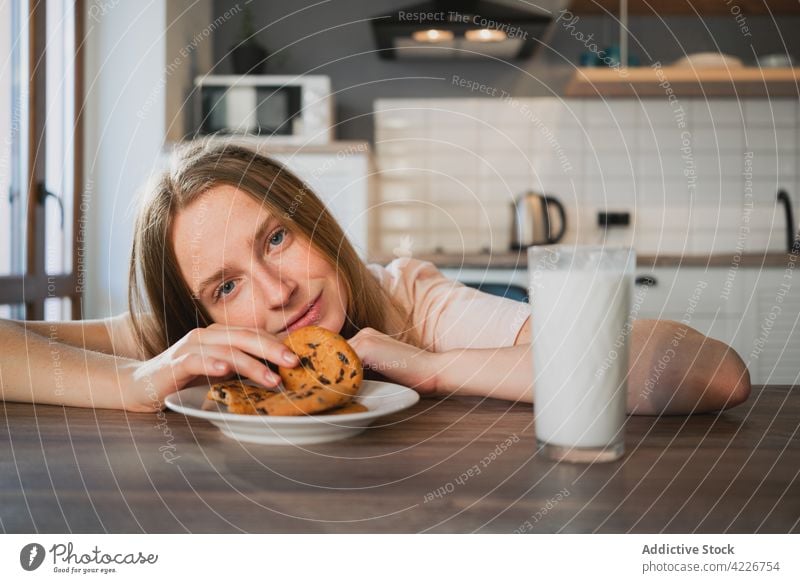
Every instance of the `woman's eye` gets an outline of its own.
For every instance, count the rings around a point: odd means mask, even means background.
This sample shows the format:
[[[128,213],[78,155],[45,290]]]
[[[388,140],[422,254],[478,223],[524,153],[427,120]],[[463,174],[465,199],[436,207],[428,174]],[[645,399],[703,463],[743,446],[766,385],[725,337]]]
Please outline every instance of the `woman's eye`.
[[[269,239],[269,245],[276,246],[280,245],[284,242],[286,235],[286,229],[280,228],[271,235]]]
[[[234,290],[236,285],[235,281],[226,281],[217,288],[214,295],[215,300],[228,295]]]

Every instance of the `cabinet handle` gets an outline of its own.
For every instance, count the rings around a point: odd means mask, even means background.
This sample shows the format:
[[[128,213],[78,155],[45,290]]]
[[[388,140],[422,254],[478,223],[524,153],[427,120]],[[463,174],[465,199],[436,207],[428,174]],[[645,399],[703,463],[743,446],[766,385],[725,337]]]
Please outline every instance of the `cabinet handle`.
[[[649,275],[643,275],[635,277],[635,285],[639,286],[643,286],[654,287],[657,285],[657,280],[655,276]]]

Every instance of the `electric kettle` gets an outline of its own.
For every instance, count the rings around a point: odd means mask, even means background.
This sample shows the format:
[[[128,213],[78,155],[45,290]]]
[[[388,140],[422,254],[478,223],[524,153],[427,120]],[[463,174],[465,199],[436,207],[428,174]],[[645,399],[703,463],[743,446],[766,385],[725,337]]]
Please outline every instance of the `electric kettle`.
[[[519,196],[512,205],[512,215],[511,248],[516,250],[535,245],[555,244],[562,239],[566,231],[566,216],[564,207],[559,200],[554,197],[529,191]]]

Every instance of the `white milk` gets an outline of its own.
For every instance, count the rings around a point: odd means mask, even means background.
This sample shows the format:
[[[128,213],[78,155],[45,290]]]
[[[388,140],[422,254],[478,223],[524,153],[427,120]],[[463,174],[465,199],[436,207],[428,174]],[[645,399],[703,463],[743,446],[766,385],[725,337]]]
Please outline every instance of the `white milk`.
[[[550,444],[571,447],[601,447],[620,441],[625,417],[626,393],[626,376],[628,368],[628,335],[624,330],[630,307],[632,288],[631,275],[620,272],[587,269],[571,271],[563,270],[543,271],[533,289],[532,310],[535,426],[537,438]]]

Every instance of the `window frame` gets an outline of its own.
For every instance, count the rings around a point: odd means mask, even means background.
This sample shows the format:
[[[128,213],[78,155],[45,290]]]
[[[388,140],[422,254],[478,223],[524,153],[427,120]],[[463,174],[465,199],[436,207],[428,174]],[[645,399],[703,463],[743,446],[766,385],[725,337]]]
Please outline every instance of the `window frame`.
[[[73,2],[75,30],[74,99],[75,106],[73,140],[73,207],[71,242],[72,259],[70,273],[47,275],[46,270],[45,243],[46,97],[47,0],[32,0],[28,8],[29,35],[27,48],[30,66],[28,73],[28,149],[23,154],[27,159],[27,174],[21,185],[26,191],[26,259],[24,273],[0,276],[0,304],[24,304],[26,320],[43,320],[45,313],[45,300],[49,298],[70,298],[72,319],[80,319],[82,313],[83,287],[78,278],[81,262],[78,245],[79,228],[84,219],[79,197],[83,191],[83,97],[84,68],[83,57],[85,16],[83,0]]]

